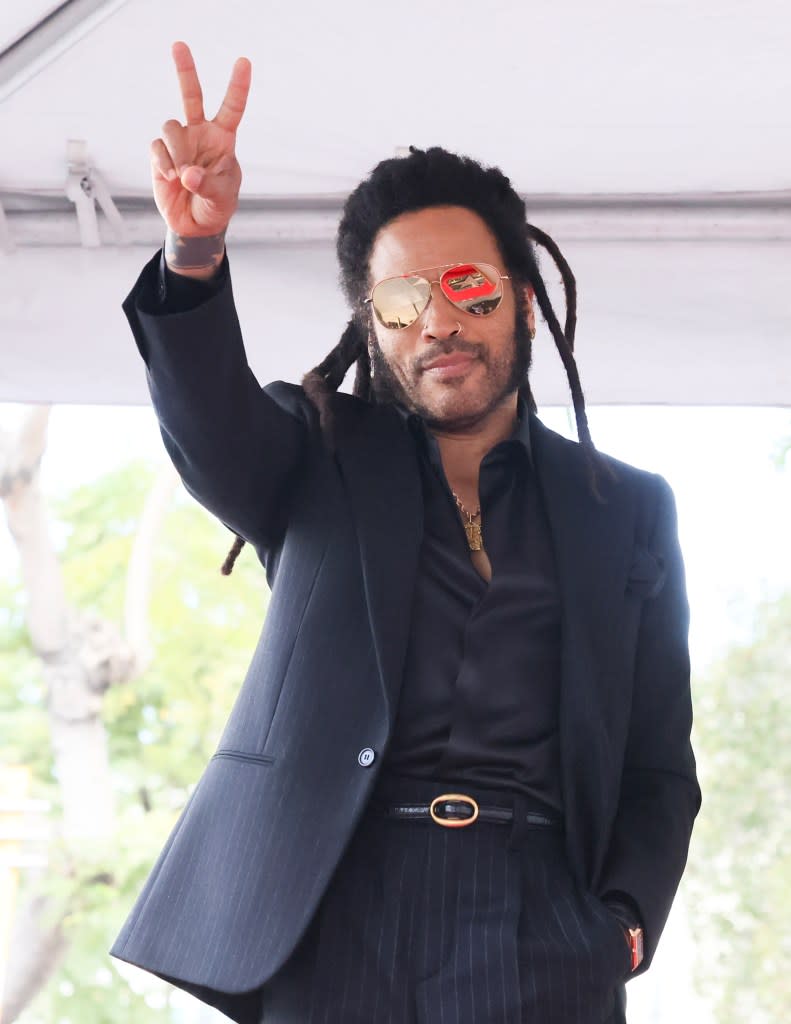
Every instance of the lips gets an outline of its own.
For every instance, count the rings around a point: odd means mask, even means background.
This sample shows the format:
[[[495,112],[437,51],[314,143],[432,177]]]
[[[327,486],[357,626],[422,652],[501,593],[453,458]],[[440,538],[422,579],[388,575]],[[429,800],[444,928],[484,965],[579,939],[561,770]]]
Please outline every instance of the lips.
[[[468,354],[458,353],[454,353],[445,356],[441,356],[424,367],[425,370],[461,365],[470,362],[474,357]]]

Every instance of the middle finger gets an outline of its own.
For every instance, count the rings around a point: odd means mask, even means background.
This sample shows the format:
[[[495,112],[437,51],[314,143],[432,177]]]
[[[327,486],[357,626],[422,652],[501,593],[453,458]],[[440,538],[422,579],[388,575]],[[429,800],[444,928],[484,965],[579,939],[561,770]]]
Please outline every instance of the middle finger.
[[[230,81],[224,98],[214,121],[227,131],[235,132],[244,113],[251,82],[251,64],[249,59],[242,57],[237,59],[233,67]]]

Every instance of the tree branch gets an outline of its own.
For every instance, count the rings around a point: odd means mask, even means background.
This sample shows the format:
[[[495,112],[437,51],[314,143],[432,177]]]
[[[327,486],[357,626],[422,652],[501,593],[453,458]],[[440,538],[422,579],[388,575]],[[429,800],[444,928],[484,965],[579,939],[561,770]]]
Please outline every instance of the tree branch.
[[[179,480],[178,475],[170,462],[164,461],[159,471],[144,505],[128,563],[124,611],[125,637],[134,655],[136,674],[142,672],[150,663],[152,656],[149,625],[149,606],[152,572],[154,542],[168,509],[174,489]]]
[[[3,1005],[2,1024],[12,1024],[40,989],[61,961],[67,947],[62,925],[66,913],[65,909],[57,910],[53,900],[49,897],[39,894],[27,901],[15,915]]]
[[[147,498],[129,560],[124,613],[126,640],[118,627],[92,612],[80,612],[68,606],[58,559],[50,535],[45,505],[39,482],[39,468],[46,444],[49,405],[32,407],[15,437],[0,433],[0,489],[10,530],[17,546],[28,604],[27,623],[34,651],[40,659],[47,688],[50,733],[63,809],[61,835],[76,851],[86,839],[94,845],[112,837],[115,817],[106,732],[101,716],[104,695],[108,687],[133,680],[151,660],[148,613],[154,540],[178,476],[168,463],[159,474]],[[50,898],[37,894],[20,910],[15,921],[14,956],[8,970],[4,1024],[10,1024],[40,989],[59,963],[67,944],[62,925],[69,908],[58,909]]]

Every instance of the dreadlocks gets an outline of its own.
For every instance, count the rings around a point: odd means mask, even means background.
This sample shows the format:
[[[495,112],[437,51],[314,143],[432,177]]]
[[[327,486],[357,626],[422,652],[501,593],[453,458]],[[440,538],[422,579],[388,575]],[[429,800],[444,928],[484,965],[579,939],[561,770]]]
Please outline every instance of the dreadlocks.
[[[602,471],[614,477],[613,468],[599,456],[591,437],[579,375],[573,353],[577,314],[577,295],[574,274],[553,239],[527,220],[525,205],[507,178],[497,167],[486,168],[471,158],[451,153],[438,146],[424,151],[410,145],[410,155],[381,161],[347,198],[336,237],[336,252],[340,267],[339,283],[353,312],[335,348],[301,379],[305,392],[318,411],[322,432],[329,450],[335,448],[330,396],[339,388],[352,364],[357,363],[353,394],[364,400],[380,404],[393,400],[385,385],[372,379],[368,340],[372,329],[369,311],[364,302],[370,291],[369,259],[379,230],[399,215],[433,206],[463,206],[479,215],[495,236],[515,288],[518,343],[528,346],[525,363],[530,366],[530,337],[526,329],[526,312],[522,286],[530,284],[565,368],[571,392],[579,440],[586,457],[590,486],[597,500],[604,501],[598,488]],[[540,273],[533,242],[547,250],[561,275],[565,297],[565,326],[561,328]],[[229,575],[244,541],[238,535],[221,571]],[[526,375],[518,390],[532,413],[538,410]]]

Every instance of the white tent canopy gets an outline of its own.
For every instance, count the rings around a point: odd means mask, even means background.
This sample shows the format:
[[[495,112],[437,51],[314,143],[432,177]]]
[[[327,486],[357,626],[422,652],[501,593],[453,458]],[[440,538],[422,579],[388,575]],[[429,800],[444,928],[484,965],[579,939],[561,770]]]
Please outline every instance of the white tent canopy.
[[[135,403],[147,401],[144,373],[119,305],[143,264],[161,244],[164,228],[150,196],[148,146],[168,117],[183,118],[169,44],[185,38],[195,54],[209,117],[217,110],[236,56],[251,58],[254,81],[237,148],[244,175],[242,202],[227,239],[236,298],[251,363],[260,380],[297,380],[335,344],[348,316],[338,288],[333,239],[343,199],[377,162],[409,145],[445,147],[501,167],[526,199],[531,220],[554,235],[575,270],[579,291],[578,362],[590,403],[791,404],[791,303],[788,286],[791,219],[788,31],[791,21],[786,3],[758,1],[747,10],[735,0],[666,0],[654,4],[459,0],[451,6],[404,0],[396,5],[340,0],[333,5],[74,0],[61,4],[7,0],[0,12],[0,340],[0,400]],[[567,402],[568,389],[548,331],[539,326],[533,384],[539,406]],[[555,303],[563,307],[556,273],[547,257],[541,260]]]

